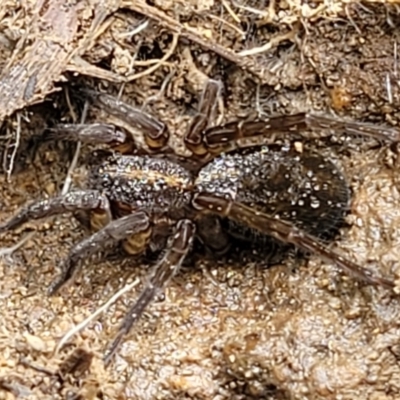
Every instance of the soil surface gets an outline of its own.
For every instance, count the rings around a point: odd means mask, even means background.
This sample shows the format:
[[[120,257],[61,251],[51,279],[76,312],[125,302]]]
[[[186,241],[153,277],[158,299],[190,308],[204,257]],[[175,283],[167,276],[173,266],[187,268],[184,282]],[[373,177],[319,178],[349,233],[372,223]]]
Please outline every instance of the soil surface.
[[[400,395],[400,298],[386,289],[365,285],[315,256],[287,260],[270,268],[263,261],[249,261],[247,256],[234,255],[220,262],[197,255],[170,283],[164,295],[153,304],[125,340],[114,362],[105,370],[101,356],[127,309],[141,291],[141,283],[76,335],[56,355],[53,351],[64,334],[94,312],[128,282],[144,282],[151,260],[139,261],[133,258],[109,257],[107,261],[89,260],[75,282],[50,299],[45,291],[71,246],[87,234],[68,214],[29,224],[2,236],[0,251],[15,244],[33,230],[37,232],[20,248],[0,260],[0,399],[250,399],[366,399],[373,400],[398,399]],[[83,103],[76,88],[81,85],[103,90],[151,113],[168,125],[176,151],[184,153],[181,140],[194,114],[206,78],[221,80],[224,86],[218,123],[257,113],[264,115],[314,111],[384,126],[400,125],[398,51],[400,20],[399,6],[387,4],[348,4],[336,1],[302,4],[289,0],[283,2],[190,0],[148,2],[114,2],[92,45],[86,45],[80,56],[87,64],[64,69],[48,83],[44,102],[24,108],[5,119],[2,129],[2,166],[0,202],[0,221],[9,217],[26,202],[60,193],[75,150],[75,143],[44,143],[33,153],[32,145],[44,128],[59,122],[79,122]],[[332,139],[317,142],[321,152],[336,161],[344,171],[353,195],[347,223],[332,246],[353,261],[397,281],[400,271],[400,191],[396,146],[366,138],[338,137],[332,132]],[[33,14],[9,0],[0,14],[0,67],[5,69]],[[91,106],[87,121],[116,122],[107,115]],[[78,165],[83,167],[91,146],[83,145]],[[80,360],[74,368],[73,356]]]

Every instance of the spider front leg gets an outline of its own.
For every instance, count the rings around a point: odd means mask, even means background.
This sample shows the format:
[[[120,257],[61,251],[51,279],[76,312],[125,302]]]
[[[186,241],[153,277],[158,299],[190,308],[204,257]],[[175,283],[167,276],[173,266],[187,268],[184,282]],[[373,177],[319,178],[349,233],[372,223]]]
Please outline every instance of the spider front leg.
[[[66,260],[61,267],[61,274],[51,284],[48,291],[49,295],[53,295],[66,283],[72,279],[81,261],[85,260],[95,253],[103,248],[110,243],[115,243],[133,237],[140,237],[141,233],[146,236],[150,228],[150,221],[146,213],[142,211],[138,211],[123,217],[112,221],[103,228],[75,245],[71,250]]]
[[[208,80],[206,85],[204,88],[199,104],[198,113],[193,118],[190,124],[187,132],[184,138],[184,142],[187,148],[192,152],[195,157],[202,158],[209,152],[205,145],[203,137],[204,132],[210,124],[210,121],[214,116],[217,104],[217,100],[221,93],[222,86],[221,82],[213,80]]]
[[[98,92],[88,89],[83,89],[84,94],[91,98],[95,103],[97,105],[111,115],[117,118],[125,129],[132,134],[132,138],[136,146],[140,148],[140,143],[142,140],[142,135],[138,136],[137,132],[132,130],[132,126],[144,133],[144,140],[151,152],[158,152],[168,147],[169,133],[166,125],[151,115],[124,102],[110,95]]]
[[[140,153],[157,152],[168,149],[169,132],[165,124],[159,121],[149,114],[107,94],[101,93],[88,89],[82,89],[83,94],[90,98],[96,104],[118,120],[118,124],[131,134],[129,136],[111,124],[93,123],[95,124],[58,124],[51,128],[47,129],[43,137],[44,141],[57,140],[80,141],[85,143],[98,144],[109,144],[121,153],[127,154],[139,151]],[[133,127],[145,133],[140,135]],[[143,147],[143,142],[147,145],[148,150]]]
[[[59,196],[49,199],[41,200],[21,209],[15,216],[0,225],[0,233],[17,228],[23,224],[31,220],[36,220],[55,215],[67,212],[86,211],[96,211],[100,214],[105,216],[109,221],[111,219],[111,215],[109,203],[107,198],[97,190],[80,190],[70,192],[65,195]]]
[[[202,141],[206,151],[206,157],[207,161],[222,153],[230,152],[236,149],[249,147],[268,143],[268,138],[271,143],[275,140],[274,133],[286,134],[289,132],[295,132],[303,130],[307,127],[307,114],[303,113],[293,114],[294,115],[279,116],[252,121],[246,120],[230,122],[221,126],[212,127],[202,132]]]
[[[93,124],[59,124],[52,128],[47,129],[44,136],[45,141],[57,140],[74,141],[80,141],[84,143],[95,144],[112,144],[116,145],[125,143],[127,139],[126,134],[118,130],[114,125],[108,124],[95,123]]]
[[[289,243],[307,252],[315,254],[336,265],[362,281],[375,285],[379,285],[390,289],[394,289],[395,285],[393,281],[383,277],[379,277],[369,270],[360,266],[345,258],[325,245],[317,238],[296,227],[290,223],[273,217],[255,210],[243,204],[207,193],[201,193],[196,196],[193,201],[194,205],[197,209],[224,217],[230,218],[249,227],[253,228],[284,243]]]
[[[150,275],[148,282],[137,300],[128,312],[122,323],[116,336],[109,347],[104,358],[105,364],[108,364],[111,360],[123,338],[130,330],[134,324],[141,316],[146,308],[159,291],[163,289],[172,277],[176,274],[189,251],[192,245],[195,234],[195,225],[189,220],[184,219],[179,221],[176,226],[175,232],[169,237],[166,250],[162,257],[154,267]]]
[[[197,141],[203,145],[197,147],[202,150],[198,153],[206,163],[214,157],[222,153],[230,152],[240,148],[244,148],[264,144],[273,143],[275,139],[274,134],[287,135],[293,132],[299,132],[308,129],[312,131],[319,130],[319,132],[309,136],[316,138],[332,134],[333,131],[337,133],[342,132],[352,135],[357,135],[370,137],[381,141],[396,142],[400,141],[400,130],[396,128],[378,126],[371,124],[344,120],[334,117],[322,115],[306,113],[297,113],[297,114],[278,116],[256,120],[249,120],[235,121],[219,126],[208,128],[197,134]],[[324,133],[320,133],[321,129]]]
[[[220,81],[209,80],[204,89],[199,105],[198,114],[194,117],[184,138],[184,142],[186,146],[193,154],[193,158],[200,160],[203,164],[209,161],[215,156],[224,152],[228,152],[238,148],[253,146],[266,141],[266,136],[273,138],[272,134],[279,132],[295,131],[303,129],[307,127],[307,115],[303,113],[287,116],[272,117],[258,121],[247,121],[249,120],[236,121],[220,126],[210,127],[210,122],[213,118],[216,108],[218,99],[221,93],[222,85]]]

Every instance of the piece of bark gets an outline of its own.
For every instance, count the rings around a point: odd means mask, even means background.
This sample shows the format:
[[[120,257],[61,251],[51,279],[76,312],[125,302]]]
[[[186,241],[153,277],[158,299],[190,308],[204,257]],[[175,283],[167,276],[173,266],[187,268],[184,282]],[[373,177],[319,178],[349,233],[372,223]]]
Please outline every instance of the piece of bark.
[[[26,32],[18,43],[10,60],[0,75],[0,122],[18,110],[41,101],[50,93],[56,90],[55,83],[63,79],[63,73],[67,70],[74,70],[73,66],[80,57],[92,44],[97,31],[107,17],[118,8],[119,0],[114,0],[103,2],[99,0],[93,1],[89,4],[73,0],[39,0],[32,14],[31,20],[27,23]]]

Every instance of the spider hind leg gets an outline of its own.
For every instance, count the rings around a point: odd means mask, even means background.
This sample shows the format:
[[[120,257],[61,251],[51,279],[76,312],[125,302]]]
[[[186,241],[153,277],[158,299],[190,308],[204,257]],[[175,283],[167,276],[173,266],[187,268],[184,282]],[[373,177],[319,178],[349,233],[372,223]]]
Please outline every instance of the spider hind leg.
[[[292,244],[296,247],[307,252],[312,253],[334,264],[356,278],[369,284],[385,287],[392,290],[395,286],[394,281],[390,279],[376,275],[375,273],[347,259],[329,247],[324,244],[316,237],[296,227],[291,223],[284,220],[280,220],[251,208],[243,204],[234,202],[228,199],[205,193],[202,193],[195,196],[192,204],[199,210],[218,215],[222,217],[229,218],[246,225],[264,234],[272,237],[282,242]]]

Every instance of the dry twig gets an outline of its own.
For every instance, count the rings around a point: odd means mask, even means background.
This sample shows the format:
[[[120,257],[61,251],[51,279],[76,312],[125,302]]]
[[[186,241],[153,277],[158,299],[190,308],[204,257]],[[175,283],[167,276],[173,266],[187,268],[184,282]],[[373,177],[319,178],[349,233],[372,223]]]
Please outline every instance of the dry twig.
[[[129,1],[125,1],[121,3],[121,8],[122,7],[143,15],[153,20],[170,31],[173,32],[181,37],[191,41],[237,65],[239,67],[248,71],[256,77],[263,83],[267,83],[269,81],[270,75],[269,71],[255,60],[245,57],[239,55],[230,49],[225,47],[206,38],[194,28],[182,25],[182,24],[158,9],[147,4],[141,1],[137,1],[133,2]]]
[[[0,257],[7,257],[9,256],[21,247],[29,240],[34,236],[36,232],[34,231],[29,233],[23,238],[14,245],[9,247],[0,248]]]
[[[144,76],[148,75],[152,73],[165,63],[172,55],[174,52],[178,43],[178,35],[174,33],[171,46],[169,49],[159,61],[154,65],[145,70],[126,77],[126,82],[131,82]]]
[[[235,21],[236,23],[240,24],[241,22],[240,18],[238,16],[232,9],[229,4],[226,0],[222,0],[222,4],[229,14]]]
[[[64,182],[63,188],[61,194],[64,195],[68,193],[72,180],[72,176],[73,172],[75,169],[78,162],[79,157],[81,148],[81,142],[79,141],[78,140],[73,158],[73,159],[68,170],[66,178]],[[86,119],[88,108],[88,103],[86,100],[83,110],[80,123],[83,125]]]
[[[8,167],[6,172],[7,178],[7,182],[10,182],[15,160],[16,155],[20,144],[21,136],[21,112],[17,113],[17,128],[15,134],[15,141],[13,150],[10,159]]]
[[[70,330],[61,338],[54,351],[52,355],[56,355],[60,350],[72,337],[78,333],[83,329],[93,320],[106,310],[122,296],[127,292],[131,290],[139,284],[140,280],[136,279],[135,281],[130,284],[126,285],[120,290],[115,294],[105,303],[92,314]]]
[[[269,42],[259,47],[252,48],[247,50],[244,50],[238,53],[238,55],[243,57],[247,56],[254,55],[261,53],[266,52],[273,48],[277,46],[283,41],[288,40],[292,40],[295,36],[298,31],[300,25],[296,24],[291,31],[284,33],[272,38]]]

